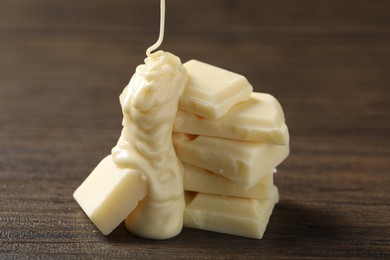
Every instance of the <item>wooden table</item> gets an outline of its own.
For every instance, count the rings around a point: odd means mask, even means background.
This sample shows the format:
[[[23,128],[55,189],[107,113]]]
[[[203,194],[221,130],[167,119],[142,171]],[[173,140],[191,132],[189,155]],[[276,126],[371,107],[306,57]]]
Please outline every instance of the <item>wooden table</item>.
[[[281,201],[275,208],[263,240],[256,240],[185,228],[178,237],[163,241],[141,239],[128,233],[122,225],[107,237],[101,235],[72,198],[72,194],[95,166],[115,145],[121,129],[121,113],[118,96],[138,65],[143,62],[146,49],[158,39],[159,0],[50,1],[46,0],[24,1],[2,0],[0,4],[0,258],[18,259],[23,258],[172,258],[264,258],[365,257],[385,259],[390,257],[390,4],[387,0],[275,1],[226,0],[204,1],[168,0],[165,42],[161,48],[179,55],[183,61],[195,58],[246,75],[256,91],[272,93],[283,105],[291,136],[291,155],[279,168],[274,180],[280,191]]]

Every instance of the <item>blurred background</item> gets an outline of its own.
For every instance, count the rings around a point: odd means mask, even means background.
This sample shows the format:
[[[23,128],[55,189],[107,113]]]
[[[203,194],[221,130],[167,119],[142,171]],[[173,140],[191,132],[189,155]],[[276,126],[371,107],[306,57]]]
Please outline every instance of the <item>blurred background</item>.
[[[118,97],[139,63],[143,63],[146,49],[157,41],[159,28],[159,0],[124,0],[96,1],[0,0],[0,256],[14,258],[23,255],[37,256],[100,257],[254,257],[376,257],[383,258],[390,257],[390,203],[390,149],[390,0],[338,0],[320,1],[298,0],[222,0],[198,1],[166,0],[166,18],[165,37],[161,49],[174,53],[184,62],[190,59],[200,60],[246,76],[256,91],[273,94],[283,106],[291,137],[291,155],[280,167],[275,179],[281,195],[263,240],[257,241],[195,230],[185,229],[179,237],[168,241],[145,241],[132,236],[121,227],[108,239],[99,234],[72,198],[73,191],[116,143],[120,133],[122,117]]]

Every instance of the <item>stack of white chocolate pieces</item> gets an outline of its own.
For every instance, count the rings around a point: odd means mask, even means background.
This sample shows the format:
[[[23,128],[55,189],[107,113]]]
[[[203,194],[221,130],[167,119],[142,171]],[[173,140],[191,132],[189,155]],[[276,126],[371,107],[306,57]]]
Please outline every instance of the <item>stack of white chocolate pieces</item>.
[[[184,164],[184,188],[186,192],[186,208],[184,214],[184,226],[194,228],[254,238],[262,238],[274,206],[278,201],[278,191],[273,182],[273,174],[275,167],[287,157],[289,152],[289,135],[282,108],[277,100],[269,94],[255,93],[246,78],[235,73],[197,61],[191,60],[184,64],[189,76],[188,81],[184,94],[180,100],[180,108],[177,115],[174,127],[173,140],[177,155]]]

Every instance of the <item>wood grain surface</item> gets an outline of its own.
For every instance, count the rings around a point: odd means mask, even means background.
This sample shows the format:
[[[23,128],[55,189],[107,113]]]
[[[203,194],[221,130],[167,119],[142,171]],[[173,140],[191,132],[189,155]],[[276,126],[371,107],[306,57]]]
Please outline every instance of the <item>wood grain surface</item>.
[[[107,237],[101,235],[72,198],[72,193],[116,143],[121,129],[121,114],[118,96],[138,65],[143,62],[146,49],[158,38],[159,0],[98,0],[23,1],[1,0],[0,5],[0,259],[47,258],[65,259],[116,258],[267,258],[390,258],[390,1],[370,0],[289,1],[221,0],[199,1],[167,0],[166,34],[162,49],[175,53],[184,61],[194,58],[245,75],[257,91],[270,93],[279,99],[284,109],[291,136],[291,155],[279,168],[274,180],[280,191],[281,199],[275,209],[263,239],[257,240],[185,228],[180,235],[170,240],[158,241],[142,239],[129,234],[122,225]]]

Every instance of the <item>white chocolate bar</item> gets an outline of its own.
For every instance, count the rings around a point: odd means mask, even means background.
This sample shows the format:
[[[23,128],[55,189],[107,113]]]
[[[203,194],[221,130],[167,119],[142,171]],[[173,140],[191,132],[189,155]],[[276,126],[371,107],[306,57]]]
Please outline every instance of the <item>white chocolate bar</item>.
[[[240,102],[247,100],[252,92],[253,88],[244,76],[195,60],[190,60],[183,65],[187,69],[188,75],[188,81],[184,93],[181,97],[179,107],[183,110],[212,119],[217,119],[221,117],[231,108]]]
[[[280,104],[272,95],[254,92],[249,99],[234,106],[223,116],[217,120],[209,119],[180,109],[175,119],[174,131],[188,134],[212,136],[245,141],[249,141],[264,142],[281,145],[288,145],[289,141],[289,136],[288,129],[285,123],[284,113]]]
[[[128,215],[138,204],[138,202],[144,198],[147,192],[147,185],[146,178],[140,172],[118,167],[113,161],[111,154],[102,160],[80,186],[76,190],[73,195],[74,198],[91,220],[104,235],[107,235],[113,231]]]
[[[241,236],[258,239],[262,238],[273,210],[275,204],[278,200],[278,192],[276,186],[273,200],[258,200],[242,198],[224,196],[201,193],[190,193],[186,192],[186,208],[184,212],[184,227],[193,228]]]
[[[271,172],[280,163],[289,155],[289,146],[281,146],[264,143],[248,142],[212,137],[196,136],[179,133],[173,133],[173,141],[177,155],[181,160],[190,164],[206,169],[223,176],[235,182],[248,187],[252,187],[258,183],[263,177]]]
[[[251,188],[248,188],[207,170],[183,162],[184,170],[184,190],[205,193],[228,196],[257,199],[258,200],[272,200],[274,195],[273,176],[272,171],[259,181],[256,185]]]

